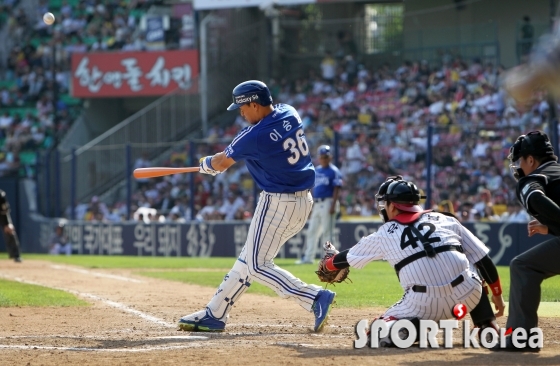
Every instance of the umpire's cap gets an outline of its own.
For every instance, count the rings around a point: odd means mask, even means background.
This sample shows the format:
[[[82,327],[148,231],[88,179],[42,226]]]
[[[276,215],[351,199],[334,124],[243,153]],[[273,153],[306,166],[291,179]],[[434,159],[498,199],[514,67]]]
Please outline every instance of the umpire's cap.
[[[425,199],[426,197],[421,195],[420,191],[414,183],[402,179],[392,181],[386,188],[386,193],[378,192],[378,201],[381,200],[388,202],[390,202],[401,211],[410,212],[422,212],[423,208],[418,204],[421,199]]]
[[[237,109],[242,105],[254,102],[264,106],[272,105],[272,99],[271,94],[266,84],[257,80],[249,80],[238,85],[233,89],[232,94],[233,103],[226,109],[230,111]]]
[[[558,159],[554,154],[554,150],[547,134],[541,131],[533,131],[523,135],[519,136],[514,144],[510,147],[510,153],[508,157],[513,163],[521,158],[530,155],[539,158],[545,158],[549,157],[554,160]]]
[[[318,149],[318,155],[321,156],[331,156],[331,149],[329,145],[321,145]]]

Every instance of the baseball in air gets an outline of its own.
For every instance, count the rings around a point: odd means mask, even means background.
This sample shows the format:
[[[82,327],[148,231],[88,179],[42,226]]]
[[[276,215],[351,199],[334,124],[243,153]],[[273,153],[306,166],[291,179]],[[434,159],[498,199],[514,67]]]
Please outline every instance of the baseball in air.
[[[48,12],[43,15],[43,21],[48,25],[52,25],[55,21],[55,16],[50,12]]]

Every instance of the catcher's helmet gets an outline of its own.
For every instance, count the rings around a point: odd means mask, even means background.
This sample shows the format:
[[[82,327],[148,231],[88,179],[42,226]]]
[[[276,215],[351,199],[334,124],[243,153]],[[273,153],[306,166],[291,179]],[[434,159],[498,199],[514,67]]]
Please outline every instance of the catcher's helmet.
[[[559,160],[554,154],[554,150],[547,134],[541,131],[532,131],[525,135],[519,136],[514,144],[510,147],[510,151],[508,158],[510,161],[510,168],[515,179],[518,179],[524,176],[524,172],[514,162],[518,161],[521,157],[526,157],[529,155],[539,158],[550,158],[550,160]]]
[[[385,197],[387,190],[391,183],[402,180],[404,178],[400,175],[395,176],[391,176],[386,179],[380,186],[376,195],[377,207],[378,211],[380,214],[383,222],[387,222],[389,220],[386,211],[386,199]]]
[[[420,191],[414,183],[405,180],[404,181],[400,175],[395,177],[389,177],[380,187],[376,197],[378,210],[381,214],[384,221],[388,221],[388,217],[386,213],[386,206],[389,201],[397,208],[402,211],[409,212],[422,212],[423,208],[419,204],[420,200],[427,197],[421,195]]]
[[[237,109],[242,105],[254,102],[263,106],[272,105],[272,98],[269,90],[265,83],[257,80],[249,80],[238,85],[233,89],[232,94],[233,103],[226,109],[230,111]]]
[[[318,155],[321,156],[325,156],[323,155],[330,156],[331,156],[331,149],[329,145],[321,145],[318,149]]]

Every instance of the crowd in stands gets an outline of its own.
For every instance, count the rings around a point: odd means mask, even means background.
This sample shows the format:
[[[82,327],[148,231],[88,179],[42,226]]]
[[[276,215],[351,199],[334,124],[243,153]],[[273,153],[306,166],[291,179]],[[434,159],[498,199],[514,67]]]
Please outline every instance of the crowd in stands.
[[[515,197],[514,181],[510,173],[507,158],[510,146],[521,133],[536,129],[547,130],[548,106],[543,96],[529,108],[515,109],[499,85],[502,67],[491,63],[446,56],[440,67],[432,68],[425,62],[405,62],[394,70],[387,65],[371,70],[357,63],[352,55],[337,57],[327,53],[317,69],[310,70],[308,77],[292,81],[272,80],[268,83],[275,102],[290,103],[300,112],[305,128],[307,140],[312,152],[321,144],[333,144],[335,132],[339,137],[337,146],[339,167],[345,177],[341,197],[342,217],[357,216],[369,217],[377,215],[374,197],[377,189],[387,176],[399,174],[413,181],[425,192],[427,181],[426,157],[427,153],[428,125],[433,125],[432,183],[431,200],[424,206],[454,213],[463,221],[495,221],[526,222],[530,219]],[[185,174],[139,182],[133,198],[133,210],[153,209],[149,215],[135,215],[135,219],[150,221],[174,221],[250,219],[254,205],[254,184],[244,164],[236,164],[226,172],[215,177]],[[200,157],[223,151],[230,139],[246,124],[240,116],[235,123],[225,128],[214,127],[208,137],[208,142],[199,144],[194,152],[189,151],[189,146],[179,149],[163,163],[172,166],[189,166],[197,163]],[[122,201],[107,210],[102,220],[119,220],[125,216],[126,210]],[[153,165],[145,158],[139,158],[134,168]],[[195,180],[195,189],[192,195],[189,180],[193,176]]]
[[[449,53],[442,54],[437,68],[424,61],[406,61],[396,67],[386,64],[372,69],[361,64],[357,49],[347,34],[341,33],[338,48],[326,53],[320,63],[307,76],[295,80],[281,79],[268,81],[275,102],[292,104],[301,115],[311,153],[321,144],[331,144],[337,152],[337,163],[344,176],[341,202],[342,216],[377,216],[374,197],[377,189],[387,176],[399,174],[414,181],[421,189],[426,190],[428,171],[426,164],[427,153],[428,125],[433,126],[431,180],[431,201],[424,206],[454,213],[463,221],[504,221],[527,222],[530,218],[517,201],[506,157],[510,146],[521,133],[537,129],[546,130],[549,111],[545,96],[536,99],[532,106],[521,109],[513,106],[500,87],[501,66],[475,58],[467,60]],[[0,27],[6,27],[14,45],[0,77],[0,175],[21,172],[22,162],[33,160],[37,149],[50,148],[68,129],[76,116],[72,105],[80,102],[69,98],[70,58],[73,52],[113,50],[133,51],[146,50],[147,45],[139,25],[140,17],[154,2],[148,1],[63,0],[57,3],[40,0],[36,15],[52,11],[58,19],[54,26],[48,26],[39,18],[30,18],[15,0],[4,0],[0,6]],[[251,218],[255,203],[255,184],[242,162],[216,177],[184,174],[135,182],[137,186],[132,198],[132,218],[140,221],[243,220]],[[222,151],[246,123],[239,115],[231,126],[212,128],[206,142],[197,144],[196,151],[190,151],[190,144],[181,147],[157,165],[180,166],[196,165],[200,157]],[[76,205],[74,215],[76,219],[92,221],[120,221],[128,217],[125,201],[107,202],[93,196],[91,202]],[[135,162],[135,168],[154,165],[145,155]],[[195,179],[193,191],[190,182],[191,178]],[[68,208],[64,216],[71,216]]]
[[[433,68],[425,61],[404,62],[395,69],[386,64],[374,69],[363,67],[349,37],[340,37],[339,49],[327,52],[321,62],[306,77],[295,80],[269,80],[274,101],[294,105],[302,117],[308,142],[313,152],[321,143],[333,144],[334,135],[338,133],[338,164],[344,176],[341,204],[343,216],[376,216],[374,193],[388,175],[401,174],[425,190],[428,171],[426,165],[428,125],[433,125],[432,183],[431,200],[425,206],[456,213],[462,220],[507,221],[527,222],[528,216],[516,202],[514,185],[506,159],[509,147],[518,135],[534,129],[545,129],[549,111],[544,96],[528,109],[516,109],[508,100],[499,84],[503,67],[476,59],[466,60],[448,53],[442,54],[440,66]],[[36,149],[51,147],[67,130],[74,119],[71,98],[62,98],[69,90],[70,56],[75,52],[110,50],[146,50],[146,44],[139,27],[139,17],[153,3],[149,1],[125,2],[91,0],[63,1],[55,6],[45,0],[40,0],[37,14],[53,11],[58,19],[54,26],[46,26],[42,20],[30,18],[15,0],[4,0],[0,6],[0,27],[6,27],[14,45],[0,79],[0,176],[21,170],[22,162],[34,159]],[[139,182],[133,197],[133,219],[147,221],[242,220],[251,218],[255,201],[254,183],[243,164],[236,164],[225,173],[214,177],[195,175],[195,192],[190,189],[189,174]],[[246,123],[239,116],[232,126],[212,128],[208,142],[199,144],[193,153],[188,146],[177,150],[163,163],[172,166],[195,165],[198,158],[221,151]],[[126,207],[123,201],[107,205],[94,196],[91,203],[77,205],[75,215],[79,220],[118,221],[126,217]],[[145,156],[136,161],[136,167],[153,165]]]
[[[70,69],[71,54],[78,52],[115,50],[130,51],[146,50],[144,34],[139,28],[140,18],[155,1],[134,1],[66,0],[40,0],[34,15],[26,13],[16,0],[4,0],[0,6],[0,28],[7,29],[7,35],[14,45],[6,60],[0,60],[0,107],[2,111],[0,119],[0,175],[18,173],[27,163],[34,165],[36,148],[45,149],[51,147],[65,134],[79,113],[82,101],[69,97]],[[42,13],[53,12],[57,20],[51,27],[42,21]]]

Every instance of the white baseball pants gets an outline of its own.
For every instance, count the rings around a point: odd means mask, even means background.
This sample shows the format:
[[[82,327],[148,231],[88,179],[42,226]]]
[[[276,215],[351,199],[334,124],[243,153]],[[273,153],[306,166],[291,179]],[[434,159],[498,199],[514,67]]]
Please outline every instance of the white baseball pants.
[[[274,264],[273,260],[282,246],[303,228],[313,204],[311,193],[308,190],[294,193],[261,193],[255,213],[250,225],[246,243],[232,269],[224,279],[218,290],[208,305],[209,309],[214,317],[225,322],[231,308],[254,281],[273,289],[281,298],[292,298],[306,310],[311,311],[315,299],[321,287],[314,285],[308,285],[285,270]]]
[[[321,253],[321,249],[326,241],[330,241],[336,247],[338,247],[334,240],[334,230],[336,218],[336,213],[331,215],[329,212],[333,199],[331,198],[327,198],[320,200],[315,200],[307,231],[305,252],[302,260],[311,261],[315,259],[317,252]],[[319,243],[318,241],[321,236],[321,240]]]
[[[482,287],[481,282],[477,274],[469,270],[465,270],[462,274],[464,278],[463,282],[454,287],[449,284],[442,286],[425,286],[427,292],[415,292],[410,288],[406,290],[401,300],[388,309],[382,317],[392,316],[398,319],[404,319],[415,318],[438,321],[442,319],[454,319],[453,310],[455,305],[460,303],[466,305],[469,313],[477,305],[480,300],[482,292]]]

